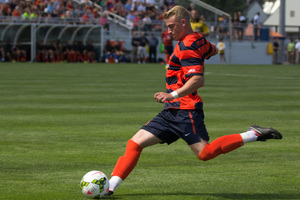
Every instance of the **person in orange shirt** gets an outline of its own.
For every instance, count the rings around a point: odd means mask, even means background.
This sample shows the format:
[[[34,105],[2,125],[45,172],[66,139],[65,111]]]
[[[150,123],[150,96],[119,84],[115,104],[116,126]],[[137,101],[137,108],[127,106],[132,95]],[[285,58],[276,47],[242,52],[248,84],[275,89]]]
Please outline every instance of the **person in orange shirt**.
[[[164,49],[165,57],[166,68],[168,67],[169,59],[171,55],[173,52],[173,39],[171,34],[167,32],[169,31],[167,30],[166,30],[162,33],[161,38],[161,39],[164,45]]]
[[[22,13],[19,7],[20,6],[16,6],[12,13],[12,15],[14,18],[14,20],[21,20],[22,18],[21,19]]]
[[[176,141],[180,138],[184,140],[198,159],[205,161],[212,159],[222,154],[225,154],[233,150],[242,146],[247,142],[262,141],[270,139],[281,139],[282,135],[278,131],[271,128],[263,128],[256,125],[250,126],[246,132],[238,134],[225,135],[209,143],[209,137],[204,123],[203,102],[202,98],[197,94],[197,90],[204,85],[204,61],[218,53],[216,46],[208,41],[200,34],[192,30],[190,22],[190,16],[187,10],[181,6],[175,6],[163,15],[169,32],[173,39],[178,41],[173,53],[170,58],[169,65],[166,75],[166,92],[158,92],[154,94],[154,99],[159,103],[164,103],[164,109],[155,117],[141,128],[128,142],[124,155],[119,158],[113,170],[109,188],[106,196],[111,196],[117,187],[122,183],[135,167],[144,148],[157,144],[164,143],[170,144]]]

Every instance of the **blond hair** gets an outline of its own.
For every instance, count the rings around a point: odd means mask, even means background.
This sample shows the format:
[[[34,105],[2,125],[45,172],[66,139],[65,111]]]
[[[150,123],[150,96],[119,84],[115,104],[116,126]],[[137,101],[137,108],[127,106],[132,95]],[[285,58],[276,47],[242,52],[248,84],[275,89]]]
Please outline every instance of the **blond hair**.
[[[178,20],[184,19],[188,21],[190,21],[190,16],[189,12],[183,7],[178,5],[174,7],[168,11],[163,15],[164,19],[168,19],[173,16],[175,16],[175,19]]]

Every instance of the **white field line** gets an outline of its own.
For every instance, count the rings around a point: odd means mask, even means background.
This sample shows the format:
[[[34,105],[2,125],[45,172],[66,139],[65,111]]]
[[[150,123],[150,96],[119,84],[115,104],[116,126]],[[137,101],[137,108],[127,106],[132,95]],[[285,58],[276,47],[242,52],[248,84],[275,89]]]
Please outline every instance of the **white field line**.
[[[255,75],[239,74],[233,74],[229,73],[223,74],[217,74],[209,72],[205,72],[204,75],[210,75],[225,76],[241,77],[257,78],[262,78],[277,79],[299,79],[300,81],[300,77],[292,77],[276,76],[265,76]]]

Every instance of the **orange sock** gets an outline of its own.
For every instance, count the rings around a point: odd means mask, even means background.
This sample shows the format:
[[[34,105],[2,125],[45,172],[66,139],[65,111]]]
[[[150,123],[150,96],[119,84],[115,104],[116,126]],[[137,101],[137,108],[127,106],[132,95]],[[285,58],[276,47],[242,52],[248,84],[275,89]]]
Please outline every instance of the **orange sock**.
[[[118,160],[112,173],[112,176],[117,176],[121,178],[123,180],[127,179],[126,178],[131,172],[134,168],[137,163],[139,158],[142,151],[142,147],[130,139],[127,144],[126,150],[124,156],[121,156]]]
[[[235,149],[240,147],[244,145],[242,138],[240,134],[234,134],[232,135],[228,135],[218,138],[209,144],[205,145],[205,146],[199,155],[199,159],[206,161],[216,157],[216,156],[227,153]]]

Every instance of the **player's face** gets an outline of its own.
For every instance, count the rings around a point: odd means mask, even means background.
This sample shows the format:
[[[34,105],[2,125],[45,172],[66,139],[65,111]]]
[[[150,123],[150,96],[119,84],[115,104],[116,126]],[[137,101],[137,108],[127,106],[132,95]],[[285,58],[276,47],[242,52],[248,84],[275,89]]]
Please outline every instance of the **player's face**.
[[[184,37],[184,24],[183,20],[176,20],[175,16],[173,16],[165,20],[167,28],[168,28],[168,33],[171,34],[173,39],[175,40],[179,40]]]

